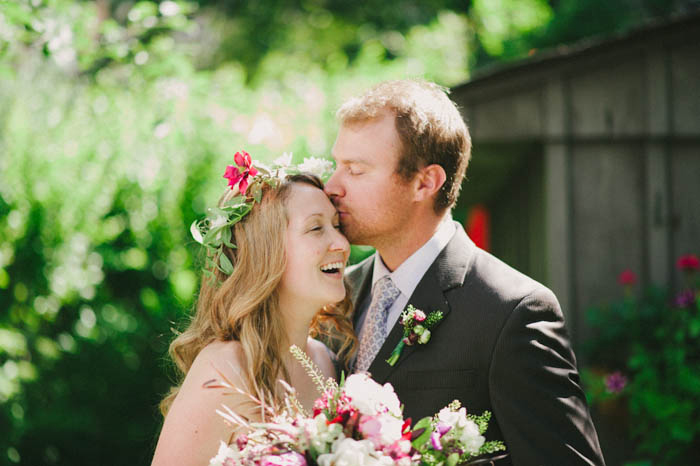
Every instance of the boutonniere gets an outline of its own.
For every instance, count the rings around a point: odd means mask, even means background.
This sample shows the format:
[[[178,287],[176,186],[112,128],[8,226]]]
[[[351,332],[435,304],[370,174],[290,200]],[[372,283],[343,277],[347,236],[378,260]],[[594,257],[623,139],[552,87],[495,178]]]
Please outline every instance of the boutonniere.
[[[420,310],[409,304],[407,308],[402,313],[398,322],[404,327],[403,336],[392,352],[390,357],[386,361],[390,366],[394,366],[400,357],[402,351],[405,345],[411,346],[415,344],[425,344],[431,339],[431,329],[439,322],[443,319],[444,315],[440,310],[433,311],[426,315],[422,310]]]

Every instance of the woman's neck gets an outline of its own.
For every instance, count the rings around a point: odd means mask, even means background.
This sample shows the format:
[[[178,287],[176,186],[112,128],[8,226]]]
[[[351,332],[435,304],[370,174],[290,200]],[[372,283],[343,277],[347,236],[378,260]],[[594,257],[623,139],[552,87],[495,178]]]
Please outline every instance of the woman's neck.
[[[289,299],[284,296],[280,296],[279,305],[288,346],[295,345],[305,352],[307,351],[307,341],[309,334],[311,323],[318,310],[312,308],[309,304],[297,299]]]

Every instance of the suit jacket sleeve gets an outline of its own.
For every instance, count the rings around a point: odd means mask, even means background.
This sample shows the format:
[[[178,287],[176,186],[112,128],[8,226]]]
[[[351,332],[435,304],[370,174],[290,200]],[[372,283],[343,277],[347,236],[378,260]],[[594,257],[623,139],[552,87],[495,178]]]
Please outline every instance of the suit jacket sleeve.
[[[547,289],[543,287],[524,297],[515,307],[505,323],[496,343],[489,373],[489,389],[493,407],[514,465],[605,465],[598,440],[579,381],[575,358],[564,324],[563,316],[555,296]]]

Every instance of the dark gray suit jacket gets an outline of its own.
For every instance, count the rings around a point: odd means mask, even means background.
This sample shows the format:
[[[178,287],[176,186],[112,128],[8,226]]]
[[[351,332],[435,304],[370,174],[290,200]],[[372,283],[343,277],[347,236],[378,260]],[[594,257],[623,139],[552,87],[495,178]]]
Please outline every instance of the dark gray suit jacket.
[[[485,410],[492,411],[493,417],[486,435],[487,440],[503,439],[511,457],[499,464],[532,465],[554,465],[605,464],[579,381],[574,353],[571,348],[558,301],[549,289],[515,270],[473,244],[460,225],[456,233],[431,266],[409,299],[409,303],[427,312],[439,309],[446,315],[434,330],[430,341],[426,345],[406,346],[394,367],[385,362],[402,336],[402,327],[397,321],[368,371],[380,383],[391,382],[404,407],[404,416],[412,418],[413,423],[426,416],[431,416],[455,399],[460,400],[470,413],[480,414]],[[370,294],[373,263],[373,256],[348,270],[347,277],[353,290],[353,303],[362,303]]]

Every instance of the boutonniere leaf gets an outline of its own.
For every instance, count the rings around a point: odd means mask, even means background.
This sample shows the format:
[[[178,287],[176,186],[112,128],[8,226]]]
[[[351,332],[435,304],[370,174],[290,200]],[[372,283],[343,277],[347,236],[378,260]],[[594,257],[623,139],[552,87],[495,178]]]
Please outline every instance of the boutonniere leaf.
[[[437,323],[443,319],[444,315],[440,310],[433,311],[426,315],[424,311],[420,310],[409,304],[407,308],[402,312],[399,322],[404,328],[403,337],[396,346],[389,357],[386,361],[390,366],[394,366],[400,357],[404,346],[411,346],[415,344],[425,344],[431,339],[431,331]]]

